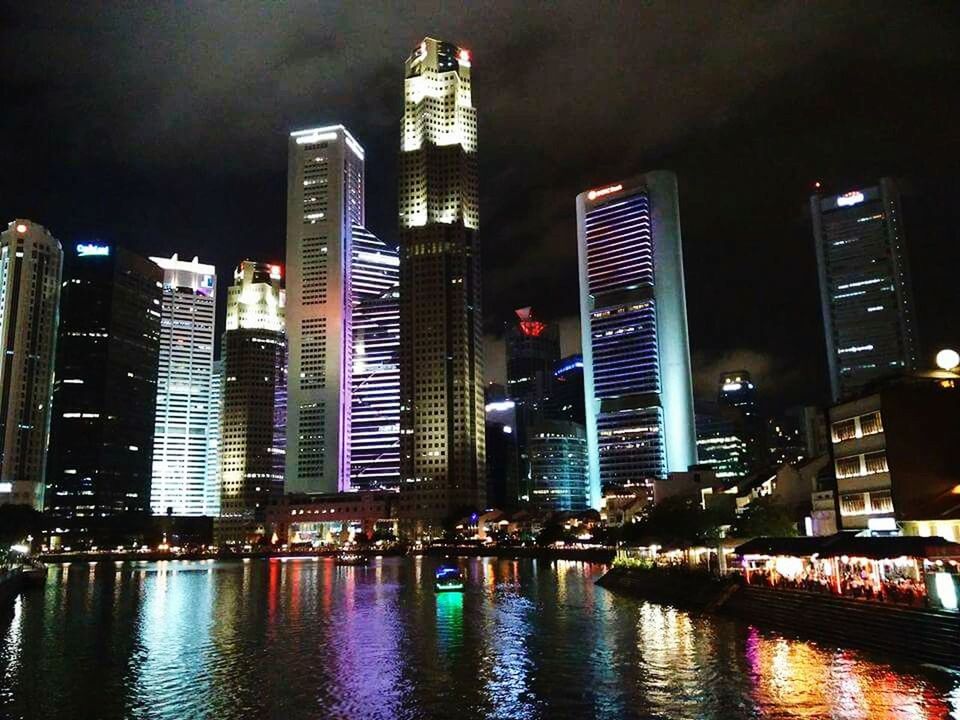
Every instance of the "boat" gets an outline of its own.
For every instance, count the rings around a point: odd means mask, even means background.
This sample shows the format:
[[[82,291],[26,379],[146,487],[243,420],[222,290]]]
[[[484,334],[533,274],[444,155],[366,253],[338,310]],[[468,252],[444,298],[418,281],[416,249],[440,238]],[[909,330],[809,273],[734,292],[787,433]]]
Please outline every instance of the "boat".
[[[366,566],[369,560],[367,556],[363,554],[355,552],[339,552],[335,557],[335,562],[337,565],[350,566]]]
[[[461,572],[458,567],[449,565],[442,565],[436,570],[435,577],[435,592],[462,592],[464,589],[464,580]]]

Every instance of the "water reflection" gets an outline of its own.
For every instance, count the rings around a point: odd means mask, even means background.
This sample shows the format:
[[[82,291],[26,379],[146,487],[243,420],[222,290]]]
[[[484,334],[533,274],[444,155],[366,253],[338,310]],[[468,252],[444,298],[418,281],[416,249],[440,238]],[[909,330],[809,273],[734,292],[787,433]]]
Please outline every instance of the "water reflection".
[[[913,666],[889,666],[855,653],[781,637],[723,618],[696,616],[614,595],[593,586],[600,569],[578,563],[495,560],[460,561],[469,583],[465,593],[433,593],[434,559],[382,559],[367,567],[338,567],[329,561],[304,560],[200,563],[174,562],[58,566],[50,570],[46,590],[28,593],[0,617],[0,717],[57,718],[339,718],[718,718],[938,719],[950,717],[960,703],[960,686],[949,676]]]

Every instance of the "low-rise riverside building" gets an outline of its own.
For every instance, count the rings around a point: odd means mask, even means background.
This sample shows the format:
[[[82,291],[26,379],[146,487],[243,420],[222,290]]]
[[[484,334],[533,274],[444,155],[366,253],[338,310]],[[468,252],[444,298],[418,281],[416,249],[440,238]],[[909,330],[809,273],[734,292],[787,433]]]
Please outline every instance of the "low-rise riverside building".
[[[350,542],[362,536],[372,540],[377,533],[397,535],[398,492],[387,490],[322,494],[289,494],[271,501],[266,507],[266,522],[269,540],[289,545],[306,544],[314,546]]]
[[[913,374],[896,378],[856,398],[836,405],[829,410],[830,432],[837,498],[838,528],[887,532],[901,530],[907,534],[943,536],[951,540],[960,540],[960,419],[960,375],[942,371]]]

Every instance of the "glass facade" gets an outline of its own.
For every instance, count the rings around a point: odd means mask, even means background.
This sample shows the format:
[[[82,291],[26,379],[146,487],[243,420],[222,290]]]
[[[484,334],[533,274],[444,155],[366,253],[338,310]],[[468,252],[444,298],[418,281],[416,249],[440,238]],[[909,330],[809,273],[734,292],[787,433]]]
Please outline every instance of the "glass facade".
[[[211,422],[211,397],[216,291],[216,272],[214,266],[200,263],[198,259],[182,262],[175,253],[172,258],[150,257],[163,270],[159,355],[152,480],[150,506],[154,515],[195,516],[213,516],[217,509],[207,504],[213,493],[208,486],[217,479],[208,466],[208,434]]]
[[[865,385],[884,376],[916,368],[916,330],[907,254],[900,210],[899,192],[891,179],[883,178],[879,185],[832,196],[813,195],[810,201],[818,263],[822,311],[824,322],[832,393],[835,401],[856,395]]]
[[[91,537],[101,519],[127,513],[147,513],[149,509],[161,317],[162,271],[155,263],[112,245],[97,245],[108,250],[97,255],[75,250],[68,254],[62,291],[61,315],[47,480],[46,509],[58,528],[61,544],[76,547]]]
[[[581,314],[587,438],[590,446],[591,504],[597,507],[601,485],[647,484],[676,470],[684,471],[697,461],[675,175],[660,171],[578,195]]]
[[[590,506],[586,435],[582,426],[571,422],[547,421],[530,428],[528,440],[530,464],[530,503],[540,511],[582,511]]]

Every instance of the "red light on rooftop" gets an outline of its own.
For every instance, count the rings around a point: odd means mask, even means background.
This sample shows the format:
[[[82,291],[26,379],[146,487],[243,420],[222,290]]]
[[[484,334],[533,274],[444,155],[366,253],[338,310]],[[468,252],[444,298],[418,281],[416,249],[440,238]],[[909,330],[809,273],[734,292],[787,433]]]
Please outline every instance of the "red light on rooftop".
[[[459,53],[459,60],[465,63],[469,63],[471,58],[470,51],[465,49],[461,49]]]
[[[520,329],[527,337],[539,337],[544,332],[546,325],[539,321],[531,320],[520,321]]]
[[[270,266],[270,277],[277,280],[282,279],[282,266],[277,264]]]
[[[593,200],[599,197],[602,197],[623,190],[623,184],[616,184],[598,189],[590,190],[587,194],[588,200]]]

